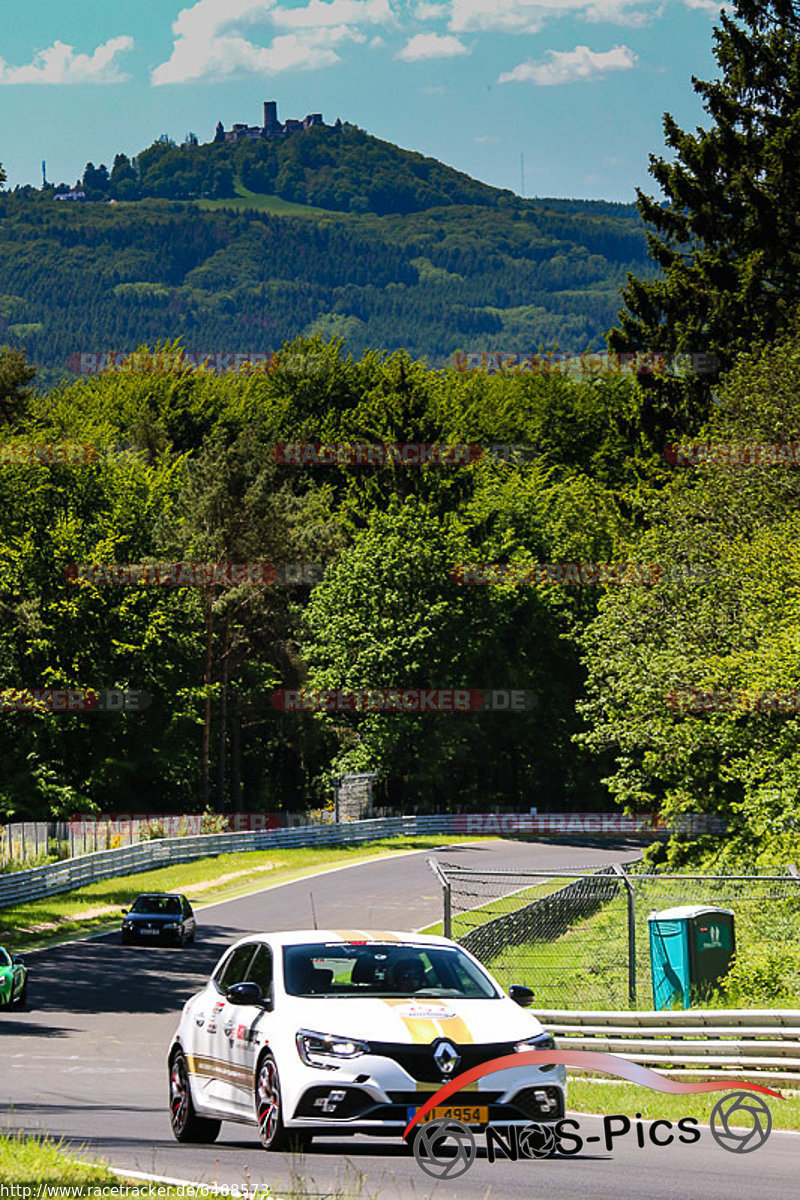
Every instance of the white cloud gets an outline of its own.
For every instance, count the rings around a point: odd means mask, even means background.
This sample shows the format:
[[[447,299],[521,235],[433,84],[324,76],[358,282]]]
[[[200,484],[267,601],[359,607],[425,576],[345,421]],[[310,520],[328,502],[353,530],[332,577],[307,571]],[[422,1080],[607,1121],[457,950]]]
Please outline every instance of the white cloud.
[[[397,53],[396,57],[405,61],[417,61],[436,58],[460,56],[470,53],[469,49],[456,37],[449,35],[441,35],[433,33],[415,35],[407,42],[406,46]]]
[[[449,10],[448,4],[442,3],[432,3],[427,0],[423,0],[415,7],[413,15],[419,20],[440,19],[448,15]]]
[[[529,60],[520,64],[510,72],[500,75],[497,82],[532,82],[540,86],[550,86],[595,78],[610,71],[633,69],[638,57],[626,46],[616,46],[607,52],[593,52],[586,46],[576,46],[574,50],[561,52],[549,50],[550,61],[538,62]]]
[[[684,0],[684,5],[690,9],[700,9],[715,17],[719,15],[720,9],[730,10],[732,5],[722,3],[722,0]]]
[[[276,25],[291,28],[319,28],[338,25],[379,24],[394,24],[395,17],[387,0],[315,0],[310,0],[304,8],[285,9],[277,7],[272,10],[272,19]]]
[[[74,47],[58,41],[48,48],[37,52],[30,64],[18,67],[9,66],[0,57],[0,84],[45,84],[116,83],[127,81],[130,77],[120,71],[116,59],[118,55],[133,48],[134,42],[130,36],[119,36],[99,45],[91,55],[75,53]]]
[[[452,0],[451,15],[448,28],[453,32],[490,32],[537,33],[551,20],[565,15],[582,16],[590,22],[608,22],[633,27],[645,25],[662,10],[654,8],[654,0]]]
[[[153,70],[150,81],[155,86],[211,78],[224,78],[240,72],[277,72],[289,69],[309,69],[331,65],[341,60],[333,47],[346,41],[364,42],[364,36],[349,26],[384,22],[393,19],[388,0],[312,0],[302,9],[280,9],[274,0],[198,0],[193,6],[181,10],[172,27],[175,38],[170,58]],[[265,21],[290,32],[277,34],[268,45],[259,45],[242,35],[242,29]]]

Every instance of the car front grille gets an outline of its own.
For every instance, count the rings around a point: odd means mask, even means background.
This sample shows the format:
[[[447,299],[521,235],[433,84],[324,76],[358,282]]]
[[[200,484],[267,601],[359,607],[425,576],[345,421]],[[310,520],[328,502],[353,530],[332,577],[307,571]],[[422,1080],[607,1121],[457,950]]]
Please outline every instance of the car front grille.
[[[434,1060],[433,1054],[440,1041],[449,1039],[438,1039],[427,1045],[411,1045],[404,1043],[387,1043],[370,1041],[370,1050],[373,1054],[387,1058],[397,1063],[416,1081],[441,1084],[449,1078],[443,1074]],[[451,1077],[500,1057],[514,1053],[515,1042],[489,1043],[461,1045],[451,1040],[452,1045],[460,1056],[460,1060]]]
[[[442,1103],[441,1107],[472,1107],[493,1105],[497,1103],[502,1093],[497,1091],[459,1091],[447,1097]],[[422,1107],[435,1092],[392,1091],[387,1093],[392,1104],[401,1105],[405,1107]]]

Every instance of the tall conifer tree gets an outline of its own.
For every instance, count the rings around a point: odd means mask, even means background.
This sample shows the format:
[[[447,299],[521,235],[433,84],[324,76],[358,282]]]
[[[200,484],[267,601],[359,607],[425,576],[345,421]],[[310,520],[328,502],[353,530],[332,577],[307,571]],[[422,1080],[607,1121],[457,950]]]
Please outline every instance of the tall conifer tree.
[[[790,325],[800,302],[800,7],[794,0],[734,0],[734,16],[722,12],[712,38],[721,77],[713,82],[691,81],[712,121],[709,128],[685,133],[668,112],[664,117],[665,142],[674,153],[674,161],[650,155],[650,170],[667,198],[666,203],[637,190],[639,210],[653,232],[647,234],[651,253],[663,270],[663,278],[648,280],[629,275],[623,294],[627,306],[608,338],[612,350],[646,349],[668,353],[705,350],[717,354],[723,366],[756,341],[770,342]]]

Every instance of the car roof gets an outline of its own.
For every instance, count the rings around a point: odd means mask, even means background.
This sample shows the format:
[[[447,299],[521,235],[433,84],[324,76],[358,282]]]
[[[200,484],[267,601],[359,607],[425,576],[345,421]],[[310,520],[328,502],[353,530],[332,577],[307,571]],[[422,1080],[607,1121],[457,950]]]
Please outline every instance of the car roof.
[[[244,942],[268,939],[274,944],[284,946],[309,943],[376,944],[392,943],[425,946],[453,947],[454,943],[450,940],[440,936],[416,933],[411,931],[381,930],[369,930],[350,928],[340,929],[310,929],[273,931],[250,935],[240,940]]]
[[[183,895],[178,893],[150,892],[146,892],[138,895],[135,899],[146,898],[173,898],[184,899]]]

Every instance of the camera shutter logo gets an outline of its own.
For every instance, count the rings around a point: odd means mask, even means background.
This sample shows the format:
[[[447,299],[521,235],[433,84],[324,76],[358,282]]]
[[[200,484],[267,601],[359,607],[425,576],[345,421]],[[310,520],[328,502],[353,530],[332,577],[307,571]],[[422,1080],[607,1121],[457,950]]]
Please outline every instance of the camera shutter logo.
[[[718,1101],[712,1111],[710,1125],[712,1135],[719,1145],[733,1153],[748,1153],[758,1149],[765,1143],[771,1133],[772,1121],[770,1109],[762,1098],[749,1092],[732,1092]],[[737,1124],[748,1126],[743,1129],[731,1128]]]
[[[525,1157],[535,1159],[553,1157],[558,1147],[554,1125],[547,1125],[539,1123],[530,1123],[519,1131],[518,1142],[519,1152]]]
[[[474,1163],[477,1151],[475,1137],[467,1126],[455,1119],[444,1118],[422,1123],[418,1128],[413,1145],[413,1152],[418,1165],[428,1175],[437,1179],[455,1179],[466,1173]],[[449,1139],[455,1143],[454,1152],[445,1146]]]

